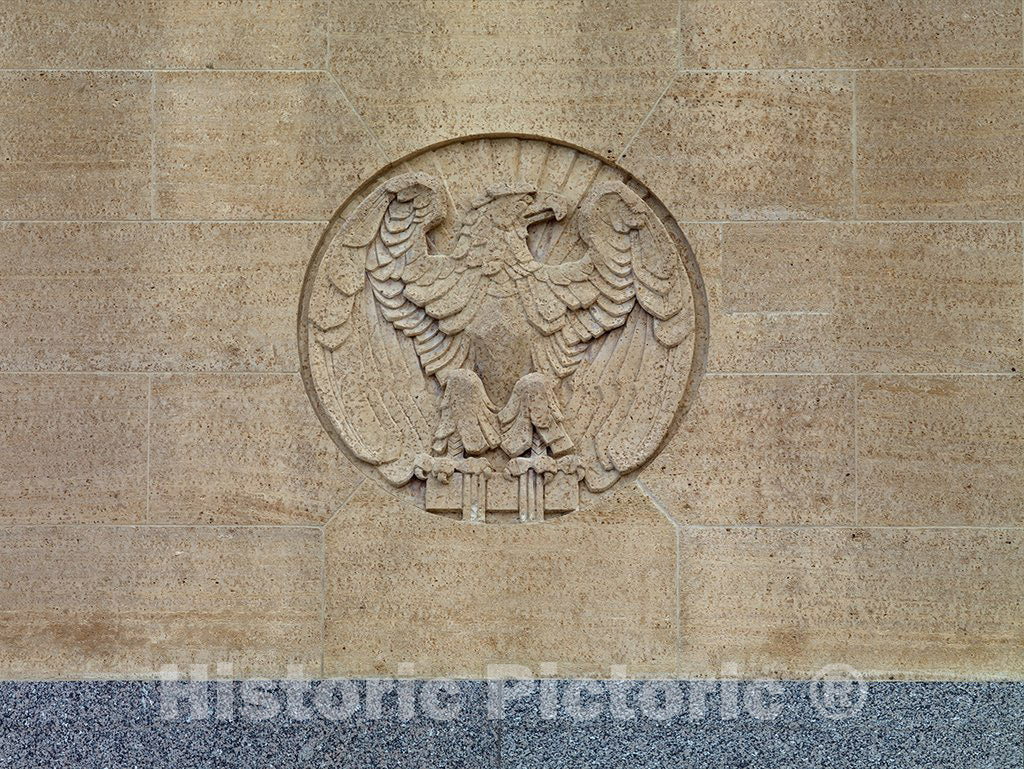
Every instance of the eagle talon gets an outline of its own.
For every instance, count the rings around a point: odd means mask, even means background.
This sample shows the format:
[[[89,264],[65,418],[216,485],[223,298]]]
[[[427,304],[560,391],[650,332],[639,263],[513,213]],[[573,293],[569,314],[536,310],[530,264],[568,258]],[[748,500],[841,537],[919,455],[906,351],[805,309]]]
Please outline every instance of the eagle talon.
[[[440,377],[444,387],[441,406],[441,418],[435,434],[432,450],[435,455],[460,456],[482,454],[498,445],[500,438],[495,414],[496,408],[490,400],[479,377],[469,369],[454,369],[443,373]]]
[[[556,380],[552,376],[538,372],[532,372],[518,379],[506,406],[497,414],[502,430],[501,448],[511,456],[519,456],[534,444],[536,435],[540,440],[535,446],[541,450],[546,447],[552,456],[562,456],[575,447],[562,425],[563,417],[555,392]]]
[[[440,482],[445,484],[449,483],[456,470],[456,465],[455,461],[448,457],[443,457],[438,459],[434,462],[433,469],[433,474]]]
[[[560,472],[582,479],[584,471],[581,459],[578,455],[573,454],[555,458],[545,453],[534,452],[531,456],[516,457],[508,461],[503,471],[503,476],[508,480],[518,477],[532,470],[543,477],[546,484],[553,478]]]

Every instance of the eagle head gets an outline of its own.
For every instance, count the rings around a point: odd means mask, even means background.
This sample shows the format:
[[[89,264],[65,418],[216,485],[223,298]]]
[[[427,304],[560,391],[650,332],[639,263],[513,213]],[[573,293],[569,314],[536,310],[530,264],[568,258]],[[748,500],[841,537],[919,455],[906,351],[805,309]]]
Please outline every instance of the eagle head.
[[[567,204],[561,196],[553,193],[539,192],[533,184],[522,183],[504,184],[488,188],[483,195],[474,200],[467,215],[467,222],[474,222],[506,232],[514,233],[525,240],[527,227],[546,221],[563,219],[567,211]]]

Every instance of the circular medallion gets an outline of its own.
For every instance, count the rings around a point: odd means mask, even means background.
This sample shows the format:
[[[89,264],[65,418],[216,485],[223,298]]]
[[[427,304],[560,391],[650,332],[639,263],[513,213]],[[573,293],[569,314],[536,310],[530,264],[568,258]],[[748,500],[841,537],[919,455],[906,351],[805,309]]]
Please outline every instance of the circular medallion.
[[[426,510],[476,523],[544,521],[578,509],[582,496],[601,494],[648,462],[669,437],[691,401],[702,372],[707,343],[706,299],[694,254],[666,207],[625,171],[586,150],[550,140],[521,136],[461,138],[417,153],[378,173],[341,206],[322,237],[306,272],[299,315],[299,344],[304,382],[318,417],[340,447],[361,467]]]

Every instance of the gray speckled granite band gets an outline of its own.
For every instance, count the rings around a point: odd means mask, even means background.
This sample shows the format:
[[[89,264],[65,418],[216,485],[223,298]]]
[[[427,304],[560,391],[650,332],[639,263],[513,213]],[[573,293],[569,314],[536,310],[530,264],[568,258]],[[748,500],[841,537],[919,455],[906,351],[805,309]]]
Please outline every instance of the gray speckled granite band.
[[[393,681],[204,683],[164,685],[160,682],[0,682],[0,768],[75,767],[86,769],[141,767],[274,767],[634,767],[881,768],[1019,769],[1024,766],[1024,683],[870,683],[865,690],[823,695],[805,683],[589,681],[501,682],[470,681],[438,682]]]

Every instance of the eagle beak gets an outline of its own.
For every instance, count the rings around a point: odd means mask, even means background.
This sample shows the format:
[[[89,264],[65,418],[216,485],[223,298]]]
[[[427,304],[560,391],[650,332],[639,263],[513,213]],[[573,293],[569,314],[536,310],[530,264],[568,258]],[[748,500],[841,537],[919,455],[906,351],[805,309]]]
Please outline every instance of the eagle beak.
[[[567,213],[567,204],[563,197],[553,193],[542,193],[537,195],[534,202],[524,211],[523,216],[528,226],[551,220],[561,221]]]

